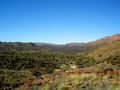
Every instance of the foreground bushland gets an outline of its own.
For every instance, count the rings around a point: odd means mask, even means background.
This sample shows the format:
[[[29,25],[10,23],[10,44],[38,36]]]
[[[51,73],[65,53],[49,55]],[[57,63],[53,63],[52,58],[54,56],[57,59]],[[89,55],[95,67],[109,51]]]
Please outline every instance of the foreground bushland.
[[[0,89],[3,90],[8,90],[17,89],[24,90],[22,89],[29,90],[78,90],[96,90],[97,86],[98,87],[100,88],[97,90],[119,90],[119,84],[120,86],[119,79],[120,78],[119,74],[115,75],[108,74],[104,74],[104,72],[99,73],[101,72],[98,70],[111,70],[117,72],[119,72],[119,68],[120,62],[119,63],[120,57],[119,53],[117,53],[113,55],[111,55],[103,60],[99,61],[95,60],[94,57],[89,57],[86,55],[67,54],[61,53],[57,53],[49,51],[40,51],[42,52],[34,51],[18,51],[12,50],[14,51],[1,51],[0,54]],[[118,83],[112,83],[112,81],[116,82]],[[101,85],[105,85],[102,88]],[[67,72],[68,74],[65,73]],[[78,72],[80,73],[75,73]]]

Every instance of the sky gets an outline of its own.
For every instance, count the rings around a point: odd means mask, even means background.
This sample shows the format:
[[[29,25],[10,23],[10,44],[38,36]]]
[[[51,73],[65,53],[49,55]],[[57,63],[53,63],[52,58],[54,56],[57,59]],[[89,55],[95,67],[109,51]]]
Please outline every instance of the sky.
[[[43,42],[59,44],[63,44],[71,42],[86,42],[93,41],[97,39],[102,38],[106,36],[111,36],[111,35],[120,33],[120,0],[0,0],[0,41],[7,42],[11,41],[12,42],[18,41],[21,42]]]

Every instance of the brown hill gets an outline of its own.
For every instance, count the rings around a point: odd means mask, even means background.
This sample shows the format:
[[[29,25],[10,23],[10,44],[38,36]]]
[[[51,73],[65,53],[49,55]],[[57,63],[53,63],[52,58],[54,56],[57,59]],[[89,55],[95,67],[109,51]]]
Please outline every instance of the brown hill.
[[[111,36],[109,36],[101,39],[95,40],[97,41],[90,42],[90,44],[96,44],[109,43],[117,41],[120,41],[120,34],[115,34]]]

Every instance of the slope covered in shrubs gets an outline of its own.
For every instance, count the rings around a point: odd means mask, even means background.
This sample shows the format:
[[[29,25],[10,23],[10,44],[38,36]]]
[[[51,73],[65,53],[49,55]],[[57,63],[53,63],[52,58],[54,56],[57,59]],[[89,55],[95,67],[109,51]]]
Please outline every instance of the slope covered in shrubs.
[[[110,90],[119,90],[120,88],[120,46],[119,35],[113,35],[115,36],[105,38],[92,42],[85,44],[80,44],[76,46],[76,44],[62,45],[46,45],[46,44],[41,46],[37,45],[34,43],[19,43],[21,42],[13,43],[6,43],[0,42],[0,89],[3,90],[56,90],[97,90]]]

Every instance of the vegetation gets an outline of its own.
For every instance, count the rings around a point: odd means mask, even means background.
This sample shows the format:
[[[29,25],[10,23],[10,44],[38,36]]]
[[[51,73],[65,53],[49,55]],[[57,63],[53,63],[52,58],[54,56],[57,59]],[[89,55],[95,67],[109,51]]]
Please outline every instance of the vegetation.
[[[73,53],[71,54],[81,52],[88,50],[92,48],[94,48],[94,47],[87,44],[83,44],[83,46],[80,45],[82,44],[78,45],[71,45],[65,44],[67,45],[62,45],[48,44],[47,43],[43,44],[39,43],[41,44],[37,43],[29,43],[15,42],[0,42],[0,51],[7,51],[11,50],[22,51],[51,51],[63,53],[63,52],[66,53]]]
[[[110,37],[106,39],[110,42],[107,42],[105,38],[97,41],[81,45],[83,46],[77,45],[46,45],[37,45],[34,43],[23,43],[17,42],[13,43],[9,42],[0,42],[0,90],[120,90],[120,44],[119,40],[115,41],[111,41],[111,37]]]

